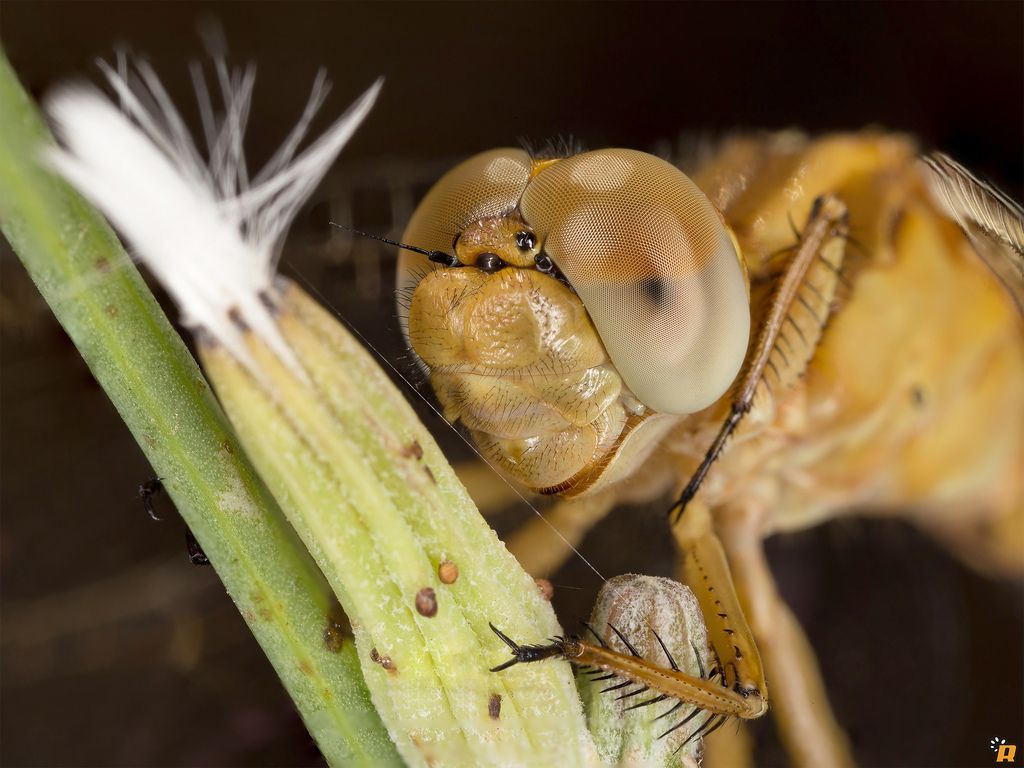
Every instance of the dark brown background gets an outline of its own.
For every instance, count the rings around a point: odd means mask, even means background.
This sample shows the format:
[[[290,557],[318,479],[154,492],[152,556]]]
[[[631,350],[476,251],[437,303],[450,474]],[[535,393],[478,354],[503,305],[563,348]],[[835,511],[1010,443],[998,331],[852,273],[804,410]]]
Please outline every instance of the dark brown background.
[[[377,232],[398,226],[416,197],[451,160],[481,149],[573,133],[588,145],[672,149],[680,134],[711,136],[746,127],[800,127],[813,131],[878,125],[913,132],[929,147],[944,148],[1021,197],[1024,123],[1024,4],[938,5],[334,4],[4,3],[0,8],[0,37],[16,69],[34,95],[66,76],[95,77],[92,58],[109,55],[118,42],[149,56],[180,104],[189,103],[186,61],[201,52],[196,23],[204,17],[220,19],[235,61],[257,60],[259,69],[249,154],[265,157],[295,119],[317,67],[324,65],[336,85],[325,114],[336,114],[380,73],[387,77],[382,99],[294,230],[285,260],[309,279],[390,358],[399,360],[385,255],[364,243],[354,249],[328,234],[327,216],[348,217]],[[0,762],[4,765],[307,765],[319,759],[279,685],[212,573],[185,563],[182,526],[166,502],[160,525],[147,520],[134,490],[151,470],[6,247],[0,242],[0,348],[2,628],[0,632]],[[989,765],[992,735],[1022,744],[1024,615],[1020,585],[990,582],[964,569],[915,531],[896,522],[846,521],[769,542],[772,561],[785,593],[816,645],[837,711],[863,764],[877,765]],[[587,541],[583,551],[605,573],[670,571],[661,520],[653,510],[621,510]],[[597,584],[578,560],[555,575],[557,608],[567,624],[586,613]],[[756,728],[760,763],[785,763],[769,726]],[[501,521],[512,525],[525,514],[512,509]]]

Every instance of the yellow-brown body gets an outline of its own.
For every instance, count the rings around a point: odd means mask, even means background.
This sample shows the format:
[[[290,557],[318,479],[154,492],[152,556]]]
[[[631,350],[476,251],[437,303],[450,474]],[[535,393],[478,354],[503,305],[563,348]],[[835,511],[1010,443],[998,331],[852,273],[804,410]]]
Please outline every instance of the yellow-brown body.
[[[755,287],[754,327],[757,323],[756,286],[771,279],[771,255],[795,239],[789,221],[804,222],[815,197],[830,192],[847,205],[850,237],[845,255],[845,285],[804,375],[776,398],[760,398],[700,490],[707,505],[718,511],[740,506],[761,512],[764,533],[806,527],[842,511],[901,513],[955,544],[956,552],[984,568],[1024,571],[1024,325],[1011,297],[978,256],[960,228],[943,215],[929,197],[914,144],[900,136],[861,134],[832,137],[809,143],[794,137],[734,141],[694,177],[733,228]],[[722,415],[709,408],[707,420],[693,415],[662,443],[676,478],[694,468],[712,438]]]

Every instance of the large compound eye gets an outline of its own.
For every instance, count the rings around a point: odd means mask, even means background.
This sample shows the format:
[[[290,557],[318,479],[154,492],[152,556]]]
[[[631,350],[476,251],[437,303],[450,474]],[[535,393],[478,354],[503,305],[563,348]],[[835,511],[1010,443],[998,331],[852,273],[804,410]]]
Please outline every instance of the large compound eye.
[[[750,325],[749,303],[744,276],[733,242],[710,202],[690,179],[669,163],[650,155],[632,150],[612,149],[579,154],[551,165],[532,179],[521,200],[521,212],[550,256],[581,297],[612,360],[627,386],[641,402],[660,413],[691,414],[715,402],[730,387],[746,355]]]
[[[496,216],[515,209],[529,181],[531,169],[531,159],[525,151],[513,148],[504,148],[481,153],[465,161],[451,170],[436,183],[417,208],[402,237],[402,241],[424,249],[451,252],[453,241],[465,226],[477,220]],[[401,298],[417,284],[426,269],[439,268],[419,255],[402,251],[398,259],[396,284]],[[403,333],[408,339],[405,312],[399,312]]]

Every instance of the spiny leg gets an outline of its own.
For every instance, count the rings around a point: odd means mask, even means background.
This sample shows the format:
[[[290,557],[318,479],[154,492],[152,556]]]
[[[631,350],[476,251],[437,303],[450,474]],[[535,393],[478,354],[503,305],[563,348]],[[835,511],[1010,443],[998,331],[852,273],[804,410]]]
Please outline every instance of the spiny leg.
[[[627,707],[626,706],[624,711],[630,711],[662,702],[669,698],[667,694],[661,694],[647,699]]]
[[[658,735],[659,739],[664,738],[670,734],[683,727],[686,725],[703,712],[701,709],[694,707],[693,711],[688,715],[665,731]]]
[[[766,296],[754,307],[756,334],[731,399],[729,413],[704,458],[670,512],[676,542],[681,553],[680,576],[695,591],[707,621],[710,641],[718,654],[722,679],[727,688],[766,695],[764,667],[743,608],[753,610],[751,603],[740,604],[722,545],[712,528],[710,512],[697,495],[705,476],[725,449],[727,441],[757,401],[770,410],[807,368],[833,309],[837,289],[844,281],[842,270],[847,234],[845,205],[837,197],[827,195],[816,199],[803,232],[794,231],[797,241],[784,268],[772,280]],[[838,746],[820,764],[845,764],[841,731],[834,727],[838,740],[830,739],[826,723],[821,723],[822,733],[816,740]],[[784,607],[776,609],[787,641],[807,647],[792,618]],[[784,685],[784,699],[793,689],[772,670],[773,686]],[[825,718],[834,725],[826,708]],[[814,660],[808,649],[805,658]]]
[[[709,641],[715,651],[724,687],[747,696],[757,696],[767,701],[767,689],[759,652],[736,594],[723,548],[711,525],[711,516],[706,507],[698,500],[691,504],[686,514],[673,528],[673,535],[680,554],[680,580],[687,584],[697,598],[706,622]]]
[[[757,691],[766,698],[765,673],[760,653],[764,651],[768,675],[772,680],[772,707],[782,740],[797,766],[840,766],[853,765],[845,737],[832,715],[813,653],[797,622],[777,594],[764,557],[757,528],[751,523],[728,528],[729,557],[711,526],[711,515],[699,500],[691,504],[681,522],[673,528],[681,559],[680,576],[695,592],[707,622],[709,640],[717,653],[725,687],[743,691]],[[755,631],[746,623],[749,615]]]
[[[637,690],[627,691],[616,699],[621,700],[650,690],[656,695],[626,709],[640,708],[672,697],[680,704],[688,704],[698,711],[705,711],[712,716],[751,718],[760,716],[765,711],[761,697],[752,697],[744,691],[727,689],[707,678],[700,660],[700,650],[694,648],[700,671],[700,676],[694,676],[681,670],[668,648],[657,632],[650,628],[670,666],[667,670],[660,660],[656,662],[644,657],[618,628],[609,623],[608,627],[618,638],[628,651],[628,655],[614,650],[596,633],[586,625],[600,642],[601,646],[595,646],[576,638],[565,648],[573,654],[577,666],[611,670],[626,682],[606,688],[601,692],[613,691],[632,685],[642,686]]]
[[[693,731],[684,743],[677,748],[677,751],[691,741],[697,738],[709,735],[718,729],[728,718],[723,715],[717,715],[711,714],[701,725],[701,726]]]
[[[630,654],[621,653],[604,645],[594,645],[575,636],[556,637],[543,645],[519,645],[491,624],[491,628],[512,652],[512,658],[492,668],[492,672],[498,672],[517,664],[540,662],[557,656],[567,659],[586,675],[606,670],[621,680],[601,689],[601,693],[623,691],[615,700],[631,698],[650,690],[658,698],[636,702],[643,706],[671,698],[678,704],[654,719],[661,719],[686,703],[693,709],[690,716],[665,731],[663,735],[671,733],[686,724],[697,713],[705,712],[709,717],[700,725],[709,729],[714,726],[710,719],[718,716],[750,718],[761,716],[765,712],[764,699],[743,688],[728,689],[701,677],[694,676],[674,668],[668,669],[641,656],[614,626],[608,625],[629,648]]]
[[[771,405],[802,376],[821,339],[824,328],[830,316],[837,289],[844,280],[842,270],[847,234],[847,210],[842,201],[832,195],[824,195],[815,200],[804,231],[796,234],[797,241],[785,267],[771,282],[770,290],[753,308],[754,336],[743,367],[732,392],[729,411],[717,435],[668,514],[673,523],[679,520],[698,493],[705,478],[724,450],[728,441],[759,398],[769,400]]]

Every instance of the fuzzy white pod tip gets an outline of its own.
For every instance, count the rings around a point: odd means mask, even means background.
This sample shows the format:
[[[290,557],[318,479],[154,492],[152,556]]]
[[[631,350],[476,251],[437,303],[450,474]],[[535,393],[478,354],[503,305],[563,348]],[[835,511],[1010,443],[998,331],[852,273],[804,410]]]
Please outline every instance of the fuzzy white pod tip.
[[[123,56],[117,69],[100,64],[120,103],[116,105],[95,86],[75,84],[59,87],[44,102],[63,147],[46,147],[44,159],[103,211],[179,304],[185,325],[205,330],[242,362],[252,367],[241,329],[247,327],[262,337],[283,361],[298,372],[298,361],[281,337],[266,302],[283,238],[297,213],[375,102],[383,81],[378,80],[313,143],[296,155],[311,121],[330,89],[321,71],[300,120],[265,167],[250,179],[242,149],[255,75],[254,69],[230,70],[221,58],[213,62],[223,101],[223,115],[215,117],[205,80],[197,67],[192,70],[206,139],[206,160],[151,67],[138,61],[130,72]]]

